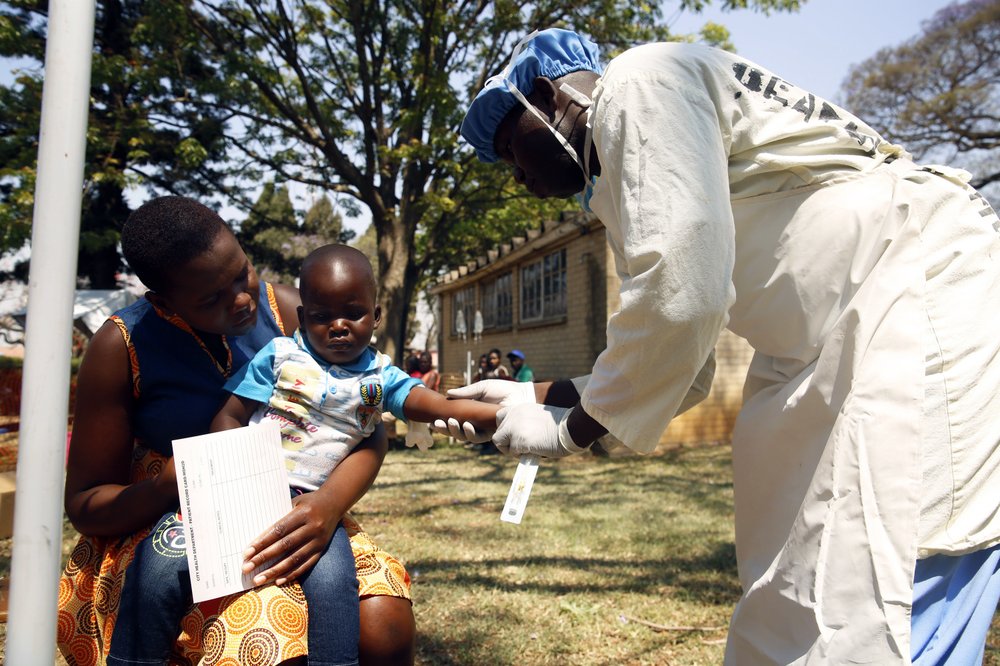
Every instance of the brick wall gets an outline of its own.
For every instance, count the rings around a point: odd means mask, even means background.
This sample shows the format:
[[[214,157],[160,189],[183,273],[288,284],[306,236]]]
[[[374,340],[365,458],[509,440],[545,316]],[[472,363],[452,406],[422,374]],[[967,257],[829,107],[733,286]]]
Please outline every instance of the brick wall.
[[[480,355],[494,348],[501,349],[506,364],[506,353],[515,348],[524,352],[536,378],[544,380],[577,376],[589,372],[595,358],[605,346],[607,271],[608,252],[604,232],[598,228],[581,234],[571,234],[567,240],[547,247],[537,253],[524,254],[524,260],[463,280],[452,288],[439,292],[441,314],[438,364],[442,373],[464,373],[467,359],[471,356],[474,372]],[[470,333],[465,340],[451,333],[452,309],[451,294],[472,284],[476,286],[476,298],[479,299],[478,284],[512,270],[513,321],[511,328],[502,330],[485,330],[480,340],[473,340]],[[542,323],[523,324],[519,321],[520,303],[520,267],[562,248],[566,248],[567,305],[565,317]]]

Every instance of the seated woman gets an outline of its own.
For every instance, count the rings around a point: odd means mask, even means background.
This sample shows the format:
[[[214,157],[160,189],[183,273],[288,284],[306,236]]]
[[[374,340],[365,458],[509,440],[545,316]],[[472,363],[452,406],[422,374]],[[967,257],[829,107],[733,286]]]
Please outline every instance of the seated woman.
[[[129,263],[151,277],[147,297],[116,313],[93,337],[80,370],[65,493],[67,515],[82,535],[60,582],[57,644],[73,664],[103,664],[113,645],[122,589],[129,576],[143,576],[128,567],[154,524],[159,525],[150,546],[183,556],[183,523],[158,520],[179,507],[171,450],[172,440],[208,432],[211,419],[227,396],[222,387],[228,377],[271,339],[293,331],[299,299],[296,289],[261,283],[231,231],[218,215],[195,201],[181,197],[164,197],[148,202],[131,215],[123,232],[123,251]],[[381,427],[330,475],[337,490],[311,502],[297,502],[290,513],[275,525],[273,541],[285,545],[286,553],[273,567],[291,571],[314,555],[341,520],[349,533],[358,573],[360,604],[360,658],[362,664],[412,664],[415,623],[409,599],[409,577],[401,564],[376,546],[345,513],[364,493],[374,479],[388,445]],[[298,583],[266,586],[193,606],[181,622],[169,663],[297,663],[308,652],[305,601]]]

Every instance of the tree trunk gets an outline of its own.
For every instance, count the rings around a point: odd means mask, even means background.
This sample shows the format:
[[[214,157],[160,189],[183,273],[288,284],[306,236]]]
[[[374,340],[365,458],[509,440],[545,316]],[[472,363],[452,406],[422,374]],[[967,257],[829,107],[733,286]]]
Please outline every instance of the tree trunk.
[[[378,300],[382,305],[382,324],[378,333],[380,349],[401,368],[404,341],[403,336],[406,326],[406,309],[409,302],[406,291],[406,265],[409,260],[410,251],[406,242],[406,232],[398,220],[390,218],[375,226],[378,233],[378,255],[380,291]]]
[[[378,241],[377,249],[380,278],[380,290],[379,301],[382,307],[382,321],[378,334],[379,348],[391,358],[397,366],[402,367],[407,330],[408,306],[412,299],[416,282],[416,271],[414,264],[412,233],[405,222],[394,216],[387,216],[380,220],[372,219],[377,231]]]

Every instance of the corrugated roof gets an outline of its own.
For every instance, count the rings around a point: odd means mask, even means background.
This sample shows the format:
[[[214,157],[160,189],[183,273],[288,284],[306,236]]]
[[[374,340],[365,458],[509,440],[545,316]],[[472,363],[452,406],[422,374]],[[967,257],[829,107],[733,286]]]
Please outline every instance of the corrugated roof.
[[[569,234],[585,235],[601,225],[595,215],[581,212],[562,216],[557,220],[545,220],[540,228],[528,229],[524,235],[517,236],[493,249],[488,249],[485,256],[481,256],[463,265],[455,267],[440,276],[430,287],[430,293],[435,294],[455,288],[468,281],[472,281],[487,274],[501,271],[535,251],[564,240]]]

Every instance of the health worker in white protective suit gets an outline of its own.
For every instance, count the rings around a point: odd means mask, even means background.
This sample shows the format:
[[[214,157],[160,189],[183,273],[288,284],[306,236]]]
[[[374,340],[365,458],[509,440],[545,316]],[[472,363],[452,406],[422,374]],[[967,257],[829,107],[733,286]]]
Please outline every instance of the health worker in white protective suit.
[[[902,148],[889,144],[860,119],[737,55],[696,44],[662,43],[635,47],[612,60],[602,75],[595,44],[570,31],[545,30],[519,45],[507,68],[488,82],[469,107],[461,132],[484,162],[510,162],[516,179],[538,197],[581,195],[604,224],[621,281],[621,307],[607,322],[607,344],[587,381],[525,385],[484,381],[451,393],[502,404],[493,441],[508,453],[558,457],[580,451],[607,431],[637,452],[652,451],[671,418],[711,384],[711,352],[723,326],[746,339],[756,351],[746,380],[745,402],[733,434],[737,559],[743,593],[732,618],[726,653],[727,664],[972,664],[983,659],[985,638],[1000,595],[1000,221],[985,199],[967,185],[965,171],[914,164]],[[452,433],[474,437],[462,424],[450,423]]]

